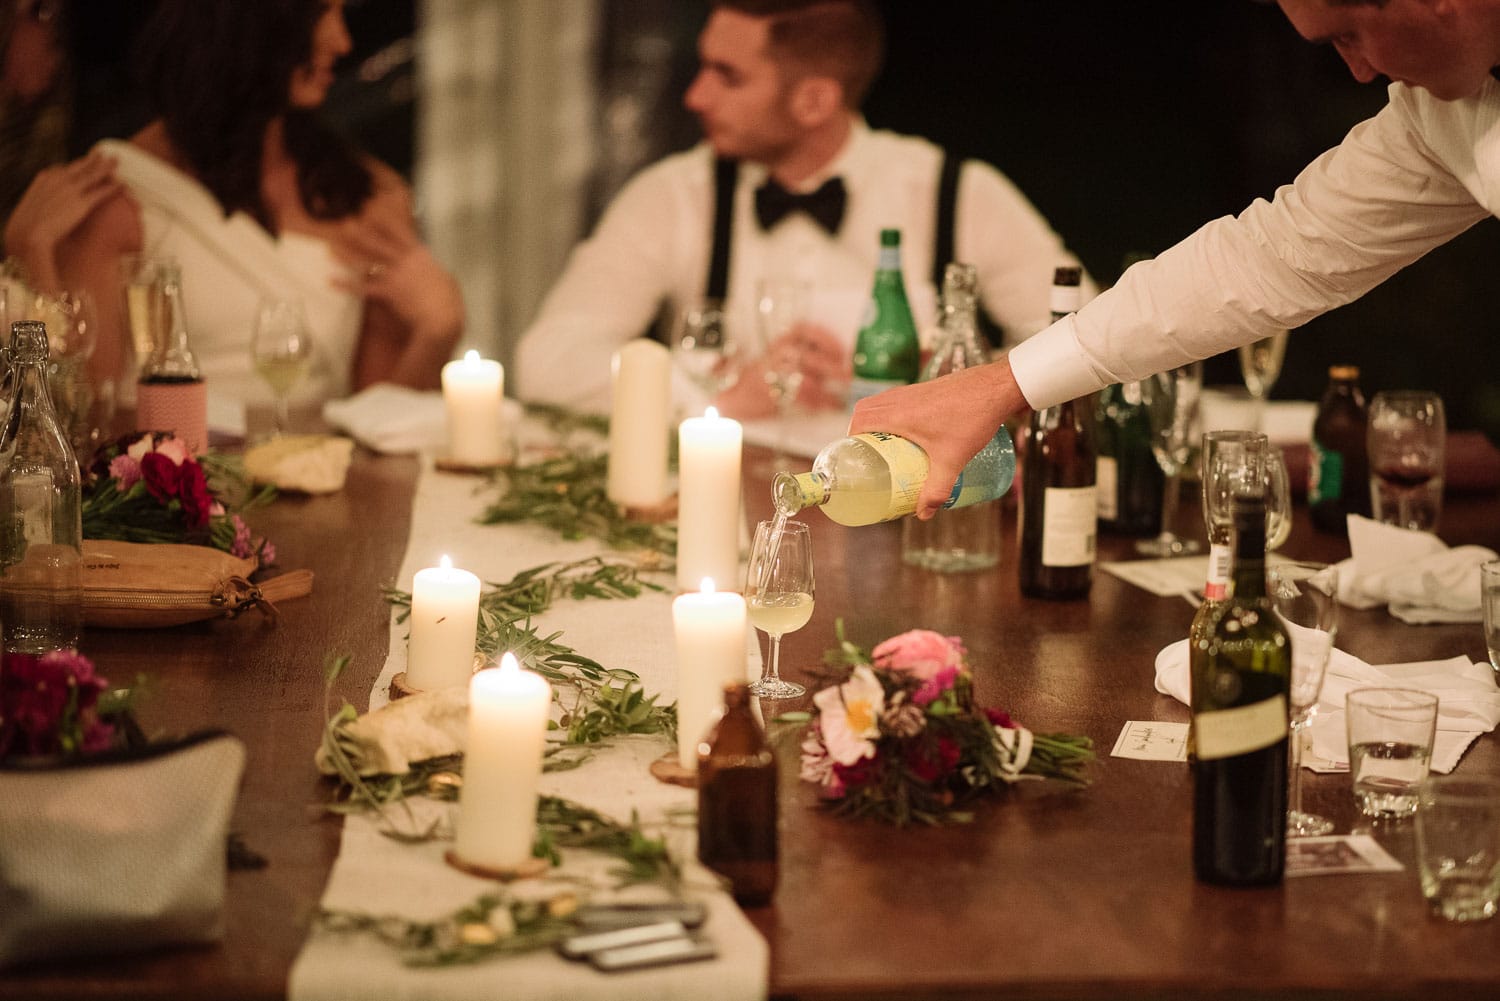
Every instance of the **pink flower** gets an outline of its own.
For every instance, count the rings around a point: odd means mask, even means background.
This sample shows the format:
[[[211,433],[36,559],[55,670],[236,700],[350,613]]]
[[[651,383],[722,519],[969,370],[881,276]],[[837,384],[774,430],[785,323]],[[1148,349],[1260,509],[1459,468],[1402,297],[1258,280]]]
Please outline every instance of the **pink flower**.
[[[965,666],[966,651],[959,637],[946,637],[933,631],[917,629],[909,631],[886,640],[874,648],[872,655],[875,667],[884,669],[909,672],[924,681],[934,679],[942,672],[951,670],[955,673]]]
[[[165,456],[172,461],[174,465],[180,466],[188,457],[188,452],[184,443],[172,436],[166,436],[159,439],[155,445],[154,451],[158,454]]]
[[[267,567],[275,564],[277,556],[277,551],[275,545],[267,539],[262,540],[258,559],[261,567]]]
[[[959,673],[959,668],[955,666],[941,668],[933,675],[925,679],[911,698],[913,704],[924,708],[940,698],[945,693],[951,689]]]
[[[117,488],[120,493],[125,493],[137,482],[141,479],[141,469],[138,461],[127,454],[122,454],[112,459],[109,465],[109,475],[117,480]]]

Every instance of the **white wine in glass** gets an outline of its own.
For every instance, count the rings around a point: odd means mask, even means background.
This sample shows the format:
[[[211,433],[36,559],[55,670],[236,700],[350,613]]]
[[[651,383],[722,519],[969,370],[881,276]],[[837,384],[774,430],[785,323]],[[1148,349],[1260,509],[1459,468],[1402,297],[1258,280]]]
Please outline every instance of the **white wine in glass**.
[[[1288,331],[1281,331],[1275,334],[1239,347],[1238,354],[1242,375],[1249,393],[1253,400],[1255,426],[1259,430],[1263,423],[1265,403],[1282,369],[1288,336]]]
[[[748,566],[745,590],[748,618],[752,625],[766,634],[770,642],[770,653],[762,678],[750,685],[750,690],[759,697],[792,698],[806,693],[802,685],[781,679],[779,669],[779,647],[782,636],[806,626],[814,609],[814,578],[810,533],[806,523],[780,518],[761,522],[757,526]]]
[[[252,359],[256,372],[270,387],[274,395],[273,427],[275,436],[285,434],[288,423],[288,400],[291,392],[309,373],[312,361],[312,341],[308,331],[301,302],[296,300],[268,300],[261,303],[252,340]]]

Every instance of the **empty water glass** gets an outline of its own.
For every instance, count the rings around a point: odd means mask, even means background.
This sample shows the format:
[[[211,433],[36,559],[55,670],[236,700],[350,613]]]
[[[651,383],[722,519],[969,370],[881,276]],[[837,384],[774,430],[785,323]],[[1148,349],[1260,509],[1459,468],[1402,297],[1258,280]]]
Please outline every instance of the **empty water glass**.
[[[1422,891],[1436,915],[1462,923],[1494,917],[1500,897],[1500,781],[1492,778],[1431,777],[1421,785],[1415,819],[1416,846]]]
[[[1365,688],[1352,691],[1346,697],[1346,720],[1349,749],[1350,770],[1355,798],[1363,815],[1380,818],[1408,817],[1417,809],[1417,790],[1428,775],[1439,703],[1437,696],[1420,690],[1397,688]]]
[[[1500,676],[1500,561],[1491,561],[1481,565],[1481,600],[1486,647],[1492,668]]]

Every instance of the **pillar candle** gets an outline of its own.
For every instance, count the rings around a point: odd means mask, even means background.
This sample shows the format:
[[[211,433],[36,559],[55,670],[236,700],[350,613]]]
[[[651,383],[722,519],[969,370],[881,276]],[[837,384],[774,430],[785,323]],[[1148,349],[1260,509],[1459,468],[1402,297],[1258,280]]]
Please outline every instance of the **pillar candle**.
[[[441,377],[447,421],[449,459],[454,462],[474,466],[494,466],[505,458],[502,402],[503,398],[504,372],[499,361],[481,359],[476,351],[470,350],[462,360],[447,363],[442,370]]]
[[[747,613],[743,597],[735,592],[715,591],[713,580],[707,578],[701,582],[701,591],[680,594],[673,602],[672,613],[678,663],[678,741],[679,763],[685,769],[696,772],[699,743],[711,726],[722,706],[723,690],[726,683],[745,680],[747,667]]]
[[[677,578],[679,591],[693,590],[705,576],[733,588],[739,577],[739,559],[742,428],[737,421],[719,417],[711,406],[703,418],[688,418],[679,427],[679,481]]]
[[[521,670],[515,657],[506,652],[499,668],[479,671],[470,680],[467,740],[454,850],[462,861],[492,869],[513,870],[531,857],[535,833],[536,807],[552,688],[539,674]]]
[[[671,396],[669,351],[662,344],[646,339],[636,339],[619,349],[612,358],[612,404],[606,489],[609,499],[624,507],[652,508],[661,505],[668,497],[668,460]]]
[[[412,594],[406,684],[411,688],[424,691],[466,684],[473,671],[480,587],[479,577],[454,566],[445,554],[439,567],[426,568],[415,573]]]

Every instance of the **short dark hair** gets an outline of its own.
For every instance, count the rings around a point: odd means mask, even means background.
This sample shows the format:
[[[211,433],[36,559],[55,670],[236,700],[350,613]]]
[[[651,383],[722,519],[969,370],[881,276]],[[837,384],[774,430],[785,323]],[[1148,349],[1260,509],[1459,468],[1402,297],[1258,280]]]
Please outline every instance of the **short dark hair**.
[[[714,6],[770,21],[769,44],[773,59],[790,65],[797,74],[830,76],[842,84],[846,106],[857,110],[878,75],[883,61],[885,33],[883,20],[873,0],[716,0]]]
[[[287,150],[296,164],[299,193],[313,218],[333,219],[355,214],[373,191],[373,178],[352,147],[333,134],[312,110],[291,109],[289,85],[293,72],[311,57],[313,29],[323,10],[318,0],[160,0],[150,22],[142,33],[137,66],[155,110],[163,119],[170,141],[227,214],[244,210],[274,233],[275,227],[261,194],[261,155],[267,125],[275,118],[285,116]]]

